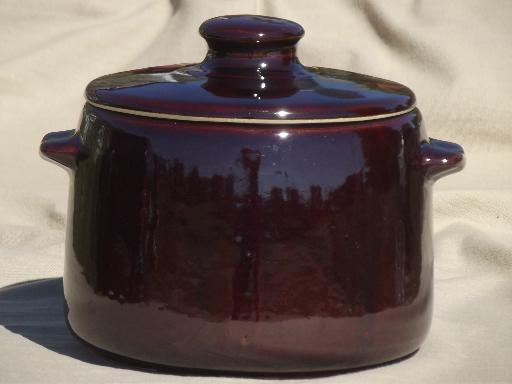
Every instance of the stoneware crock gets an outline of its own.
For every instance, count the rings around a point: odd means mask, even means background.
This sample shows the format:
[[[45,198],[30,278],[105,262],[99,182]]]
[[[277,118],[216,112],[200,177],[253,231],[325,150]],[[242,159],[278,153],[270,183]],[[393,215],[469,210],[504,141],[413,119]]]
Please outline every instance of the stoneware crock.
[[[87,97],[79,129],[47,134],[41,144],[42,155],[68,168],[71,179],[64,284],[67,320],[74,334],[91,345],[110,353],[161,366],[244,372],[300,372],[344,369],[376,364],[403,357],[419,349],[431,322],[433,269],[431,218],[431,188],[437,178],[461,169],[465,160],[461,146],[427,137],[413,93],[402,84],[346,71],[303,66],[297,58],[295,45],[305,32],[300,25],[290,21],[262,16],[240,15],[214,18],[203,23],[199,31],[210,46],[205,60],[198,64],[155,67],[107,75],[90,82],[85,93]]]

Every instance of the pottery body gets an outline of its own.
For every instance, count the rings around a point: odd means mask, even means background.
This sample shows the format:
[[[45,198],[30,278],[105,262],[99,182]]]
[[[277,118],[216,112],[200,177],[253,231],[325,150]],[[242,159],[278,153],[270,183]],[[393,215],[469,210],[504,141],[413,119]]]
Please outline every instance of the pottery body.
[[[263,97],[277,109],[296,115],[303,123],[281,120],[260,125],[246,121],[252,117],[267,119],[269,108],[260,108],[260,115],[249,114],[252,102],[242,103],[245,93],[261,87],[260,79],[240,87],[232,71],[228,71],[231,81],[216,82],[216,75],[226,71],[222,55],[201,68],[213,68],[202,85],[205,95],[196,108],[218,112],[220,120],[162,118],[162,114],[173,115],[176,105],[155,98],[145,104],[142,92],[121,87],[103,95],[92,86],[79,129],[46,135],[41,147],[43,154],[67,167],[71,177],[64,287],[69,325],[80,338],[105,351],[150,363],[177,367],[256,372],[298,372],[352,368],[385,362],[409,354],[418,349],[428,330],[432,311],[431,185],[437,178],[463,168],[463,154],[461,146],[427,138],[420,113],[407,94],[390,87],[395,99],[384,108],[365,99],[364,112],[391,114],[386,118],[350,119],[358,105],[346,106],[347,120],[329,121],[335,108],[302,105],[300,74],[293,61],[269,78],[281,83]],[[121,97],[131,109],[136,102],[165,109],[135,114],[125,113],[109,96]],[[214,109],[211,97],[230,98],[225,109]],[[237,52],[237,65],[255,63],[251,55]],[[295,104],[284,108],[275,101],[294,99]],[[272,62],[273,49],[257,63]],[[280,48],[280,66],[290,52]],[[311,121],[311,113],[321,114],[324,120]],[[161,76],[171,67],[151,70]],[[397,115],[393,105],[407,105]],[[231,114],[236,120],[222,118],[222,112]],[[210,47],[218,48],[218,41],[211,38]],[[104,107],[96,104],[103,96]],[[149,92],[156,93],[157,82]]]

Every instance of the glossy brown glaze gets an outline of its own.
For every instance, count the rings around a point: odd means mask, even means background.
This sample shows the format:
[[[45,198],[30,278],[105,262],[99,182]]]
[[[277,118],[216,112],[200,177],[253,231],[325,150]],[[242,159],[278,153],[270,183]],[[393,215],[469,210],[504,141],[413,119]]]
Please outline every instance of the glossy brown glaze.
[[[460,145],[427,138],[418,109],[413,109],[414,95],[400,84],[351,73],[320,68],[303,68],[295,57],[295,44],[303,34],[301,26],[284,20],[253,16],[232,16],[210,20],[200,27],[211,51],[200,65],[159,67],[106,76],[90,83],[87,97],[102,107],[86,103],[79,130],[47,134],[40,147],[43,155],[69,169],[71,180],[64,286],[69,326],[80,338],[105,351],[153,364],[213,370],[256,372],[307,372],[369,366],[402,357],[418,349],[428,330],[432,308],[431,186],[436,179],[462,168],[465,159]],[[105,106],[195,116],[231,117],[230,122],[198,122],[146,117],[104,110]],[[361,117],[398,111],[401,115],[356,123],[315,121],[300,125],[292,122],[298,118]],[[262,118],[286,124],[242,124],[238,118]]]
[[[147,112],[180,115],[225,118],[266,119],[274,120],[291,119],[310,119],[367,116],[405,111],[415,104],[415,96],[407,87],[394,82],[356,73],[320,67],[304,67],[297,58],[295,45],[304,33],[298,24],[282,19],[246,15],[242,16],[229,16],[208,20],[200,27],[200,32],[207,41],[209,49],[205,59],[199,64],[147,68],[104,76],[94,80],[87,86],[86,95],[90,101],[107,106],[128,108]]]
[[[277,49],[294,46],[304,35],[304,29],[298,24],[292,21],[268,16],[248,15],[229,15],[212,18],[206,21],[199,27],[199,32],[206,40],[210,49],[219,52],[248,51],[252,52],[260,50]]]
[[[70,143],[82,142],[89,154],[80,160],[72,173],[71,202],[65,277],[65,292],[70,326],[79,336],[101,349],[147,362],[183,367],[245,371],[307,371],[346,368],[379,363],[409,354],[419,347],[429,327],[432,303],[432,257],[430,227],[430,174],[440,164],[453,170],[461,166],[461,148],[453,144],[433,145],[423,136],[418,112],[382,121],[349,125],[289,126],[263,129],[253,126],[189,123],[134,117],[87,107],[78,133],[68,132]]]

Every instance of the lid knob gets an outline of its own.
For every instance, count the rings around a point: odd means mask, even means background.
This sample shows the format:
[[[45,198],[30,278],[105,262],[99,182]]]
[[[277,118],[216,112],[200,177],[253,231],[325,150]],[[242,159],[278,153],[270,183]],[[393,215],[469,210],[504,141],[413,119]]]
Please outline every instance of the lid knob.
[[[297,23],[287,20],[273,17],[254,15],[232,15],[228,16],[222,16],[213,18],[203,22],[199,29],[200,34],[204,37],[207,42],[210,49],[223,52],[235,51],[247,51],[270,50],[281,49],[294,46],[304,34],[304,29]]]

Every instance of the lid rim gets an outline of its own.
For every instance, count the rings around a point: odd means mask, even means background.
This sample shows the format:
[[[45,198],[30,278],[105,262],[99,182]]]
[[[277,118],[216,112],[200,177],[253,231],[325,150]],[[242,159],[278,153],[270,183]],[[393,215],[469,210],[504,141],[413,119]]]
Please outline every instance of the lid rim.
[[[94,107],[108,111],[127,114],[135,116],[171,120],[198,122],[225,123],[253,124],[262,125],[288,125],[311,124],[334,123],[352,123],[386,119],[403,115],[411,112],[417,108],[415,103],[405,109],[399,111],[382,114],[377,114],[373,115],[345,117],[325,118],[291,119],[275,119],[224,117],[214,117],[186,115],[152,112],[134,109],[115,107],[94,102],[86,98],[86,103]]]
[[[262,123],[273,124],[284,119],[294,122],[301,120],[328,121],[340,121],[345,122],[370,120],[374,115],[395,116],[390,114],[412,110],[416,102],[414,93],[404,85],[396,82],[353,72],[320,67],[304,67],[309,76],[277,77],[275,69],[271,69],[275,76],[273,77],[257,70],[252,71],[260,76],[246,79],[238,76],[238,72],[230,70],[222,72],[225,76],[214,76],[202,67],[200,63],[189,64],[153,67],[110,74],[93,80],[86,87],[85,97],[88,101],[111,108],[118,108],[129,111],[140,111],[168,116],[188,116],[180,120],[190,120],[223,121],[235,118],[250,122]],[[280,115],[281,111],[286,111],[285,117]],[[243,75],[252,72],[242,71]],[[283,81],[286,86],[281,88]],[[241,90],[239,84],[243,84]]]

